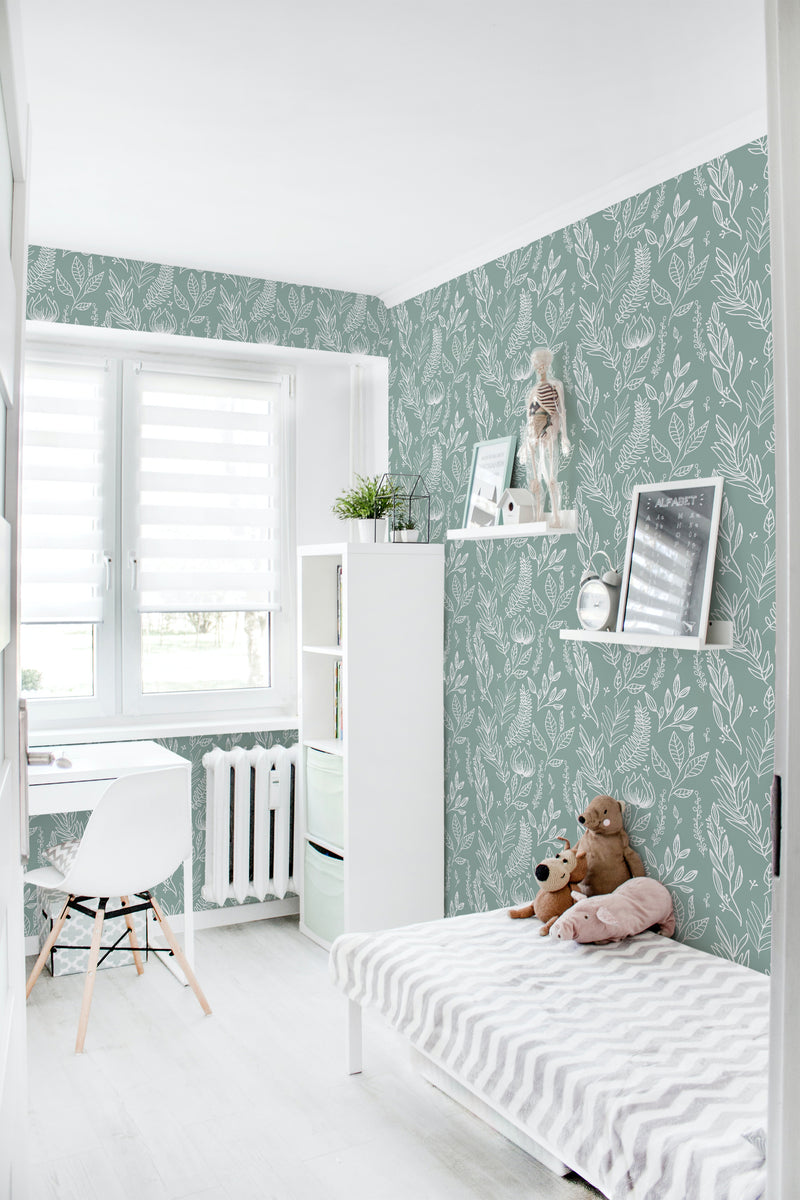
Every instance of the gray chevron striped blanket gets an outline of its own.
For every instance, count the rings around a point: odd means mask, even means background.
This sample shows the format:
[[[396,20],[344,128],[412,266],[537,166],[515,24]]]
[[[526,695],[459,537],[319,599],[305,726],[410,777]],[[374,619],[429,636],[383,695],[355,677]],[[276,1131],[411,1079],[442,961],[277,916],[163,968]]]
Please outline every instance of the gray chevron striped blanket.
[[[612,1200],[758,1200],[765,1192],[764,1149],[767,1100],[768,980],[759,973],[651,933],[611,945],[581,945],[540,937],[538,921],[511,921],[503,910],[375,933],[342,935],[333,945],[330,958],[332,978],[351,1000],[376,1008],[424,1054]]]

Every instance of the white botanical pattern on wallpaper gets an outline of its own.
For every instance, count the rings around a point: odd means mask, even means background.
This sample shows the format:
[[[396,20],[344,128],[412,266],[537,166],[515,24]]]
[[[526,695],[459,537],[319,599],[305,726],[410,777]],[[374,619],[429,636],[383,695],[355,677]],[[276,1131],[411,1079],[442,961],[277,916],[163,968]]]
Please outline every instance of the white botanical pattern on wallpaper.
[[[29,257],[28,316],[35,319],[390,356],[390,456],[393,469],[423,473],[431,493],[433,539],[461,524],[473,442],[522,432],[532,347],[546,344],[555,352],[554,374],[564,381],[573,453],[561,469],[563,503],[580,511],[578,539],[447,544],[445,680],[446,712],[447,908],[452,913],[509,904],[531,894],[533,861],[551,852],[556,836],[577,836],[576,815],[594,792],[609,791],[627,803],[627,826],[651,873],[671,887],[682,939],[763,970],[769,966],[769,788],[772,766],[775,577],[771,330],[766,147],[764,138],[387,311],[377,298],[35,247]],[[602,548],[621,563],[634,484],[715,474],[726,478],[712,614],[734,624],[735,650],[721,654],[631,650],[560,642],[557,630],[576,623],[574,604],[581,571]],[[44,841],[62,840],[47,828]]]
[[[390,338],[389,316],[383,304],[374,297],[235,275],[198,271],[166,265],[32,246],[29,251],[27,311],[28,319],[235,341],[364,354],[388,354]]]
[[[554,373],[564,379],[573,455],[561,469],[566,503],[580,510],[578,538],[448,543],[446,607],[447,909],[451,914],[506,905],[532,895],[532,862],[551,853],[556,836],[577,837],[577,814],[593,794],[608,791],[627,803],[627,828],[650,873],[670,886],[682,939],[763,970],[769,966],[770,904],[768,792],[772,769],[775,574],[771,333],[765,140],[760,140],[439,287],[397,308],[391,370],[392,467],[423,473],[432,493],[436,536],[461,525],[472,445],[476,440],[521,433],[533,346],[548,345],[555,351]],[[634,484],[712,475],[725,477],[724,498],[712,615],[734,623],[735,650],[695,654],[560,642],[558,629],[576,625],[575,602],[580,573],[601,549],[621,566]]]

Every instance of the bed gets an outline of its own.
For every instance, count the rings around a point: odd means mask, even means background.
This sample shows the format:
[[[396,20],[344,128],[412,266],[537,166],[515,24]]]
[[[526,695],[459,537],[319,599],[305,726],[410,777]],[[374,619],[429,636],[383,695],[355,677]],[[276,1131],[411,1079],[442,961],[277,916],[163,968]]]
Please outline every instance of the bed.
[[[539,936],[539,921],[510,921],[506,909],[374,933],[341,935],[331,947],[330,967],[333,980],[350,1000],[350,1071],[360,1070],[360,1016],[363,1006],[376,1007],[433,1069],[433,1080],[482,1114],[493,1114],[498,1126],[554,1169],[575,1171],[611,1200],[757,1200],[764,1195],[769,980],[759,973],[651,932],[610,945],[581,945]]]

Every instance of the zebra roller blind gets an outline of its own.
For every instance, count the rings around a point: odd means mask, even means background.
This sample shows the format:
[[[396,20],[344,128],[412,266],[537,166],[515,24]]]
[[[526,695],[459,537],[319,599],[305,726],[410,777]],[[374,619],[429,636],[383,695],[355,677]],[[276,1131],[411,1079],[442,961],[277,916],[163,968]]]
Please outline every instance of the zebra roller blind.
[[[102,622],[106,574],[104,559],[104,518],[108,424],[114,419],[110,409],[112,374],[103,364],[29,362],[25,374],[22,430],[21,547],[21,620],[27,623],[68,622]]]
[[[280,534],[280,382],[194,374],[139,365],[131,370],[127,446],[132,449],[128,467],[136,471],[136,486],[128,492],[134,497],[131,544],[139,612],[261,611],[279,608]]]

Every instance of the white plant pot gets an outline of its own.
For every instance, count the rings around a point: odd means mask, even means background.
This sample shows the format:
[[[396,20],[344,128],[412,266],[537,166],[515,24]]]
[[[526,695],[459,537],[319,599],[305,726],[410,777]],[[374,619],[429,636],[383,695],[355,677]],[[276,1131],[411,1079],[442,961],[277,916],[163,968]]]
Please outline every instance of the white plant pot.
[[[358,537],[358,541],[362,543],[383,542],[386,540],[388,524],[386,519],[367,519],[355,521]]]
[[[394,530],[394,540],[397,542],[409,543],[416,542],[419,536],[419,530]]]

